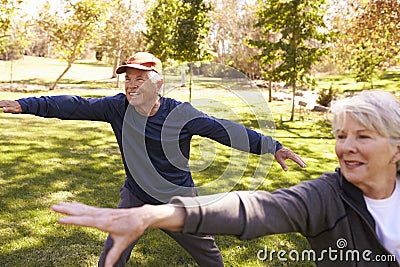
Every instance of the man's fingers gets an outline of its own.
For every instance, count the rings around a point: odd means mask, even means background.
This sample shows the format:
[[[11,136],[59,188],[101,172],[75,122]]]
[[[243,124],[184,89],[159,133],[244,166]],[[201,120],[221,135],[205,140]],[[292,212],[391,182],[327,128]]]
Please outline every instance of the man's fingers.
[[[293,157],[290,158],[297,163],[300,167],[304,168],[306,167],[306,163],[296,154],[294,154]]]
[[[305,168],[306,166],[306,164],[299,156],[289,149],[285,148],[283,148],[276,152],[275,157],[277,161],[281,166],[284,171],[287,171],[288,169],[288,168],[285,162],[286,159],[290,159],[297,163],[300,167]]]
[[[289,169],[288,168],[284,160],[284,158],[278,157],[276,157],[276,159],[277,161],[285,172]]]
[[[52,210],[58,213],[65,214],[70,214],[70,211],[68,207],[67,203],[60,202],[60,203],[53,205],[51,207]]]
[[[0,103],[0,108],[2,108],[3,112],[8,113],[21,113],[22,111],[22,109],[20,105],[17,101],[7,100],[1,100]]]
[[[112,266],[118,259],[123,251],[135,240],[142,235],[147,226],[142,219],[137,217],[134,209],[117,209],[99,208],[76,202],[69,203],[61,202],[51,207],[53,211],[63,214],[68,216],[57,219],[62,224],[88,227],[98,229],[105,232],[109,232],[113,241],[113,248],[108,252],[106,260],[106,266]]]
[[[15,102],[14,104],[15,101],[7,100],[1,100],[0,102],[0,106],[1,108],[6,107],[10,107],[15,106]]]
[[[9,101],[7,100],[0,100],[0,108],[2,108],[7,106]]]
[[[0,108],[2,108],[3,112],[10,112],[10,105],[11,107],[10,101],[6,100],[2,100],[1,102],[0,100]]]

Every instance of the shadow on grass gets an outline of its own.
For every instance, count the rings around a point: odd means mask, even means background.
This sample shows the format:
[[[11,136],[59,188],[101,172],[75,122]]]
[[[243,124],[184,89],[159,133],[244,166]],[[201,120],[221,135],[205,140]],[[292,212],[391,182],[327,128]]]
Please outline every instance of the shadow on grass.
[[[381,79],[395,81],[400,81],[400,72],[389,71],[387,72],[382,73],[379,77]]]
[[[0,266],[95,266],[106,234],[93,230],[85,230],[78,228],[63,226],[56,223],[57,215],[49,211],[50,205],[62,201],[78,201],[91,205],[106,207],[113,207],[117,205],[119,189],[124,182],[124,174],[120,154],[111,129],[105,129],[104,124],[91,122],[72,122],[21,116],[12,120],[14,125],[11,129],[8,120],[0,120],[0,187]],[[304,249],[306,244],[303,238],[292,234],[259,238],[251,241],[240,241],[232,237],[223,236],[217,237],[217,243],[222,252],[227,266],[256,266],[261,263],[257,258],[257,252],[265,247],[278,250],[289,248]],[[166,235],[157,230],[147,232],[140,240],[132,255],[131,261],[127,266],[157,266],[173,264],[173,266],[195,266],[193,259],[177,244]],[[295,177],[286,176],[280,167],[274,167],[266,178],[271,184],[267,187],[262,185],[261,190],[271,190],[292,185],[316,175],[321,168],[304,171],[292,166]],[[222,154],[215,158],[212,166],[193,176],[196,183],[221,175],[225,170],[229,159],[223,153],[229,153],[222,148]],[[325,162],[324,157],[301,143],[302,138],[299,134],[297,138],[289,138],[283,139],[294,151],[317,157],[318,162]],[[249,164],[244,171],[243,164],[239,160],[233,167],[231,180],[227,183],[235,182],[238,174],[251,177],[258,163],[251,158]],[[245,180],[236,184],[234,190],[244,190],[248,186]],[[297,266],[292,264],[280,265],[285,263],[272,262],[272,266]],[[311,136],[306,142],[314,142]],[[321,135],[313,138],[319,140]]]
[[[116,89],[116,82],[112,80],[108,79],[94,81],[92,80],[80,80],[66,79],[62,79],[57,83],[57,87],[70,86],[71,88],[76,87],[90,89]],[[33,78],[29,79],[22,79],[13,81],[13,87],[20,87],[24,85],[29,85],[29,87],[34,87],[35,85],[40,86],[49,87],[53,84],[55,80],[46,80],[38,78]]]
[[[326,119],[319,119],[308,122],[304,122],[300,123],[287,121],[281,121],[276,124],[276,129],[284,131],[284,132],[292,134],[295,138],[308,139],[329,138],[327,139],[333,138],[331,130],[331,123]]]
[[[78,230],[72,237],[66,235],[67,227],[56,224],[56,215],[50,212],[50,205],[62,201],[78,201],[97,206],[115,207],[117,203],[119,190],[124,181],[123,168],[116,144],[108,143],[111,132],[98,127],[91,127],[83,124],[58,123],[54,120],[28,119],[20,117],[13,121],[13,129],[0,122],[0,127],[3,131],[0,135],[0,180],[1,184],[0,195],[0,229],[7,229],[7,231],[0,230],[0,266],[87,266],[84,259],[89,255],[93,254],[97,257],[103,242],[98,236],[87,238],[85,233]],[[66,249],[64,242],[71,243],[71,250]],[[95,252],[91,251],[94,245],[100,248]],[[52,237],[52,232],[59,231],[59,235]],[[58,130],[60,135],[53,134]],[[74,258],[73,253],[80,255]]]
[[[54,233],[39,237],[36,237],[37,242],[28,246],[17,248],[7,253],[1,253],[0,262],[1,266],[7,267],[20,266],[42,267],[59,266],[88,266],[88,261],[92,261],[94,267],[93,259],[98,255],[103,243],[93,234],[75,228],[72,232],[67,235],[66,236],[61,227],[59,227],[60,234]]]
[[[14,80],[14,82],[19,83],[25,84],[36,85],[50,86],[51,84],[51,82],[43,79],[37,78],[29,78],[31,79],[26,79]]]
[[[114,139],[112,132],[102,129],[103,125],[89,126],[91,122],[60,122],[55,119],[15,118],[17,129],[10,131],[5,124],[0,123],[0,128],[5,130],[0,135],[0,151],[2,155],[0,163],[1,184],[0,199],[1,229],[9,229],[0,233],[0,266],[95,266],[106,235],[97,232],[89,233],[85,230],[56,224],[57,215],[49,211],[51,205],[60,201],[78,201],[91,205],[106,207],[116,207],[119,190],[124,181],[123,168],[118,149],[115,143],[109,143],[109,139]],[[170,262],[175,266],[196,266],[192,258],[175,242],[159,231],[151,231],[142,237],[132,256],[132,266],[159,266]]]
[[[222,252],[226,266],[263,266],[286,267],[307,267],[315,266],[314,262],[302,261],[293,261],[288,258],[286,262],[278,259],[277,254],[278,251],[284,251],[288,253],[293,250],[301,253],[301,251],[311,249],[306,239],[300,235],[295,233],[289,233],[287,234],[277,234],[261,237],[251,240],[240,240],[235,237],[225,236],[216,236],[216,242]],[[237,264],[237,262],[244,262],[246,265]],[[261,258],[266,255],[265,259]],[[261,256],[260,259],[257,255]]]
[[[108,67],[112,68],[112,66],[110,66],[110,65],[99,61],[93,62],[89,62],[75,61],[74,64],[79,65],[84,65],[92,67],[100,67],[105,68],[103,67]]]

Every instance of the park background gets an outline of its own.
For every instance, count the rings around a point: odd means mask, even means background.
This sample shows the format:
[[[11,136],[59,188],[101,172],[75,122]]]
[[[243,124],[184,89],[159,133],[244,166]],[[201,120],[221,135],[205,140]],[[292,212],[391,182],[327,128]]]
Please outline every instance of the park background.
[[[203,61],[228,66],[244,74],[257,85],[253,90],[263,95],[275,124],[275,138],[301,156],[308,164],[304,170],[289,162],[289,172],[283,172],[275,161],[258,189],[271,191],[317,177],[324,171],[334,171],[337,165],[334,149],[334,142],[326,109],[332,100],[370,89],[386,90],[400,96],[399,44],[400,40],[400,2],[396,0],[346,1],[330,1],[274,0],[261,2],[228,0],[222,1],[171,0],[133,1],[52,1],[42,6],[40,1],[2,0],[0,32],[0,99],[14,99],[33,96],[71,94],[87,97],[100,97],[123,92],[123,76],[115,76],[115,67],[123,63],[130,54],[139,51],[150,51],[163,60],[165,69],[187,62]],[[116,207],[119,189],[125,178],[117,144],[109,125],[100,122],[66,121],[0,113],[0,266],[95,266],[106,234],[96,230],[62,226],[57,223],[58,215],[51,212],[50,205],[62,201],[76,201],[103,207]],[[275,258],[263,262],[256,257],[260,250],[302,251],[309,248],[305,239],[293,233],[259,238],[249,241],[240,241],[233,237],[221,236],[215,238],[222,252],[226,266],[313,266],[312,262],[281,261]],[[150,230],[144,235],[135,249],[128,266],[195,266],[195,262],[174,242],[158,230]],[[196,184],[204,184],[221,174],[232,159],[230,149],[216,145],[212,166],[194,174]],[[235,103],[236,98],[230,98],[226,91],[197,83],[192,89],[192,98],[205,97],[225,103]],[[232,190],[247,190],[258,163],[258,156],[250,156],[245,169],[237,171],[243,177]],[[202,161],[210,143],[196,137],[192,144],[192,162]],[[260,132],[269,133],[270,129],[263,129],[248,113],[239,111],[241,123]],[[187,85],[174,90],[174,97],[182,101],[190,101]],[[230,78],[222,67],[212,72],[202,73],[203,78]],[[211,113],[219,107],[211,105],[207,108]]]

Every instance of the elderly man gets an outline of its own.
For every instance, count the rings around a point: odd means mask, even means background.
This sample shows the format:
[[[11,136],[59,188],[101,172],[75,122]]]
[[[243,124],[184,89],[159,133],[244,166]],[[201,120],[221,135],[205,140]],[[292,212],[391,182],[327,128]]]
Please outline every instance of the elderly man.
[[[117,208],[127,208],[143,206],[145,204],[163,204],[173,195],[195,196],[196,192],[193,180],[188,165],[190,150],[190,141],[193,135],[198,135],[207,137],[225,145],[257,154],[269,153],[274,154],[276,159],[286,172],[285,159],[291,159],[301,166],[305,167],[303,160],[289,149],[283,147],[279,142],[233,122],[211,117],[199,111],[188,103],[182,103],[177,100],[160,96],[159,92],[163,82],[161,77],[162,67],[161,61],[152,54],[144,52],[138,52],[128,59],[126,65],[122,65],[116,70],[117,74],[125,73],[125,94],[120,93],[114,96],[95,99],[69,95],[59,96],[46,96],[38,98],[26,98],[15,101],[0,101],[3,112],[31,114],[43,117],[76,120],[87,120],[102,121],[110,123],[118,142],[126,173],[126,180],[120,191],[120,200]],[[213,237],[208,235],[193,235],[164,231],[181,245],[196,261],[201,266],[223,266],[222,257]],[[173,140],[177,150],[183,155],[178,163],[170,157],[163,140]],[[232,142],[227,129],[231,129],[235,132],[240,132],[243,138],[247,140],[248,147],[237,146]],[[132,250],[138,240],[135,240],[122,254],[115,266],[124,266],[129,259]],[[109,235],[106,241],[98,265],[103,267],[106,254],[113,245],[113,241]],[[172,114],[173,119],[168,118]]]

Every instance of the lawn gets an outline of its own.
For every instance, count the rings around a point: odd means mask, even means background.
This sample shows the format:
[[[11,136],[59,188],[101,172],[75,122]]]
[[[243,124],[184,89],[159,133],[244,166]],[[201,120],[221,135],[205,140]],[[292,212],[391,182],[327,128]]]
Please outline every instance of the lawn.
[[[57,223],[58,215],[50,211],[50,206],[60,201],[76,201],[103,207],[113,207],[117,205],[119,189],[125,180],[124,172],[118,147],[112,131],[108,124],[100,122],[76,121],[64,121],[57,119],[45,119],[27,115],[13,115],[0,113],[0,266],[97,266],[97,260],[106,234],[97,230],[63,226]],[[290,102],[268,102],[272,115],[267,108],[251,113],[236,94],[227,91],[209,89],[194,89],[194,103],[208,113],[217,115],[226,114],[227,118],[236,120],[263,133],[272,135],[284,145],[299,154],[308,164],[305,170],[288,161],[289,172],[283,172],[277,163],[271,161],[271,157],[251,155],[237,152],[200,137],[193,138],[191,163],[195,182],[208,190],[249,190],[257,189],[271,191],[317,177],[324,171],[333,171],[337,164],[334,152],[334,140],[330,133],[330,126],[324,115],[308,112],[301,121],[290,122],[278,119],[290,109]],[[257,258],[257,252],[265,250],[301,251],[309,248],[305,239],[298,234],[290,233],[259,238],[249,241],[240,241],[233,237],[217,236],[216,241],[222,252],[226,266],[314,266],[310,262],[280,261],[276,258],[263,261]],[[133,252],[129,266],[195,266],[195,263],[187,253],[160,230],[152,230],[145,233]],[[0,99],[17,99],[22,97],[46,95],[74,94],[86,97],[97,97],[116,94],[121,91],[114,89],[57,89],[50,92],[42,89],[12,92],[0,92]],[[74,66],[66,83],[81,84],[93,84],[84,77],[101,70],[97,80],[107,79],[111,67],[80,63]],[[61,64],[45,58],[44,71],[39,71],[41,64],[31,67],[27,64],[21,73],[20,82],[42,81],[51,82],[51,77],[44,77],[49,64]],[[185,89],[178,89],[168,94],[184,101],[188,98]],[[213,186],[218,177],[224,177],[230,183]],[[267,121],[274,117],[276,130]],[[3,75],[0,80],[6,83],[8,78]],[[24,77],[23,73],[38,75]],[[1,69],[8,63],[1,62]],[[111,84],[116,81],[106,81]],[[267,92],[261,92],[265,97]]]
[[[23,84],[23,87],[44,89],[40,86],[47,86],[51,85],[67,66],[67,64],[59,60],[40,57],[25,56],[23,59],[12,61],[0,61],[0,82],[7,83],[13,82],[20,85]],[[108,65],[95,62],[76,61],[62,79],[58,84],[59,88],[75,88],[79,87],[92,88],[116,88],[116,81],[111,79],[112,73],[112,67]]]
[[[62,201],[80,201],[88,204],[106,207],[115,207],[118,200],[118,191],[124,180],[124,174],[118,148],[111,129],[107,124],[99,122],[63,121],[56,119],[45,119],[27,115],[13,115],[0,113],[0,181],[1,185],[0,194],[1,207],[0,212],[0,266],[95,266],[105,234],[96,230],[61,226],[56,221],[58,216],[50,211],[50,205]],[[275,136],[284,144],[300,154],[308,162],[308,166],[304,171],[289,162],[290,170],[285,174],[277,164],[273,163],[268,176],[262,178],[260,189],[271,190],[295,184],[303,180],[317,177],[322,169],[333,170],[336,164],[333,152],[333,142],[323,122],[313,123],[309,121],[302,124],[294,123],[280,123]],[[292,249],[302,250],[306,247],[305,240],[297,234],[261,238],[251,241],[239,241],[231,237],[217,237],[217,242],[222,252],[227,266],[259,266],[263,263],[257,259],[257,252],[265,247],[269,250]],[[154,230],[145,234],[132,256],[131,266],[160,266],[171,262],[173,266],[189,266],[194,264],[190,257],[177,245],[161,232]],[[194,180],[199,184],[208,184],[210,177],[220,177],[230,165],[234,177],[243,177],[234,185],[235,189],[248,189],[256,168],[259,164],[259,156],[243,157],[244,153],[231,156],[230,150],[217,145],[214,162],[202,171],[200,164],[195,164]],[[202,147],[204,153],[208,153],[204,147],[209,141],[197,137],[193,143],[193,154]],[[0,97],[10,99],[29,96],[23,93],[2,93]],[[67,91],[67,93],[85,95],[83,90]],[[193,159],[202,160],[198,154],[194,154]],[[54,94],[66,93],[54,90]],[[278,266],[277,262],[270,262],[273,266]],[[93,95],[92,91],[86,93]]]
[[[368,89],[371,89],[372,84],[372,89],[376,89],[399,93],[400,89],[400,68],[393,68],[385,71],[377,71],[373,76],[372,82],[356,82],[354,78],[351,74],[343,75],[320,75],[315,78],[318,84],[318,88],[322,88],[327,89],[331,87],[333,89],[339,93],[348,93],[355,92]]]

